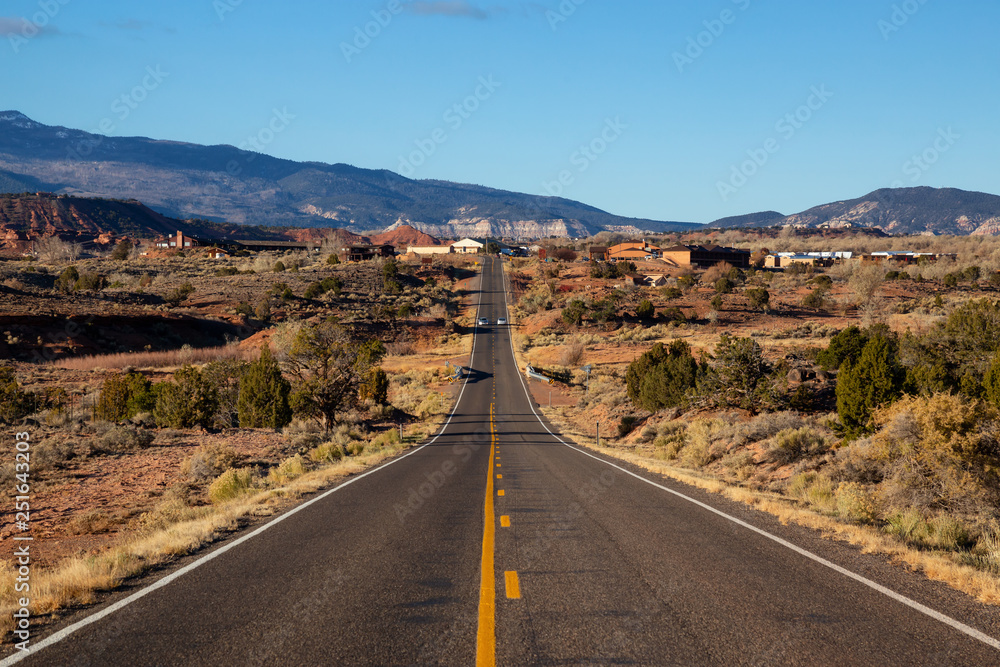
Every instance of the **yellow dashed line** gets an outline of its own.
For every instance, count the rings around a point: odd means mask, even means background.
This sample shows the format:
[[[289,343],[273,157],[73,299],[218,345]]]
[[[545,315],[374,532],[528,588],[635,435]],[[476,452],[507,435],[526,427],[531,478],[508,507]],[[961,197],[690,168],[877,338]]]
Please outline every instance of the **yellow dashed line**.
[[[502,515],[500,518],[501,526],[504,527],[510,527],[511,523],[510,521],[510,517],[507,515]]]
[[[503,496],[505,495],[505,491],[502,489],[500,490],[498,490],[497,495],[499,496]]]
[[[516,571],[505,571],[506,593],[508,599],[520,599],[521,595],[520,591],[518,575]]]

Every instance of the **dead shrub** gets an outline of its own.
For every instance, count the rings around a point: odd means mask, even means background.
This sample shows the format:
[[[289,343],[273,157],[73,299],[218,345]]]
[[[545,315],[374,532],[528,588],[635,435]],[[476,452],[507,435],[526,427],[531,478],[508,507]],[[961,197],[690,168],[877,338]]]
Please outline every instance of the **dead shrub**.
[[[128,425],[116,425],[101,436],[98,443],[91,443],[93,453],[124,453],[148,447],[155,440],[155,435],[147,430]]]
[[[181,466],[181,472],[193,482],[197,482],[216,477],[226,470],[235,466],[242,459],[233,449],[221,443],[209,443],[198,448],[193,455],[184,461]]]

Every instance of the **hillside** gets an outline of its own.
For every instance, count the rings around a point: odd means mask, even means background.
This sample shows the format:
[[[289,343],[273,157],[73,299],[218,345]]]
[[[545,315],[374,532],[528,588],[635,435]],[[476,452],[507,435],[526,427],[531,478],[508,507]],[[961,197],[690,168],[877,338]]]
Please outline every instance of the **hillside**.
[[[338,236],[342,243],[364,242],[369,239],[342,230],[313,228],[304,229],[258,226],[248,226],[195,219],[179,220],[164,216],[134,200],[120,200],[85,198],[45,193],[27,193],[18,195],[0,195],[0,238],[6,237],[11,241],[26,237],[31,239],[54,235],[84,243],[102,239],[101,244],[117,237],[126,237],[150,239],[180,231],[195,237],[222,239],[289,240],[319,242],[331,234]]]
[[[584,236],[603,231],[663,231],[692,229],[700,225],[624,218],[571,200],[522,194],[473,185],[431,180],[411,180],[389,171],[363,169],[344,164],[304,163],[285,160],[224,145],[208,146],[136,137],[107,137],[77,130],[40,124],[15,111],[0,112],[0,185],[16,191],[41,190],[86,197],[104,197],[140,200],[157,212],[173,218],[199,218],[234,223],[303,227],[342,227],[356,232],[377,231],[404,224],[439,237],[486,236],[540,237],[545,236]]]
[[[795,226],[814,229],[849,229],[853,228],[878,229],[889,234],[902,235],[911,234],[1000,235],[1000,196],[951,188],[939,189],[927,187],[880,189],[859,198],[820,205],[803,212],[782,218],[768,217],[769,213],[723,219],[712,223],[711,227]]]

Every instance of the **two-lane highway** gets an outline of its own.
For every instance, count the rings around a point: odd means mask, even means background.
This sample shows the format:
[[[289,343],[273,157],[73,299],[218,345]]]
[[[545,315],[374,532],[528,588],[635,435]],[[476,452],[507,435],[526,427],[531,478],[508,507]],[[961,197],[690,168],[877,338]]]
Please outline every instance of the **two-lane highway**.
[[[30,654],[25,665],[407,665],[411,664],[864,665],[1000,665],[1000,615],[956,593],[847,546],[824,541],[808,530],[783,526],[771,517],[594,455],[562,441],[538,415],[514,362],[509,327],[494,324],[507,314],[501,261],[485,260],[479,314],[491,323],[477,329],[468,376],[451,419],[432,442],[326,493],[164,580],[119,601],[120,608],[104,615],[68,619],[51,644]]]

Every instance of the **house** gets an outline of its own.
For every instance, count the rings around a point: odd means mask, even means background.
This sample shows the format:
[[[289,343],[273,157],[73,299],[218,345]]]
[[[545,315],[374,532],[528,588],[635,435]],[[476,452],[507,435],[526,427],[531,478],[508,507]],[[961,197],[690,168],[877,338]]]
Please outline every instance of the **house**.
[[[624,261],[647,260],[656,258],[660,256],[660,249],[645,242],[628,242],[615,245],[608,248],[606,255],[607,261]]]
[[[764,266],[767,268],[786,268],[796,264],[800,264],[808,266],[823,267],[832,266],[834,260],[813,254],[787,254],[784,253],[776,255],[769,255],[764,258]]]
[[[667,285],[667,280],[666,276],[658,274],[653,275],[646,275],[644,285],[650,287],[661,287]]]
[[[210,248],[208,252],[208,257],[212,259],[229,259],[230,255],[227,251],[220,248]]]
[[[485,246],[485,244],[474,240],[466,238],[451,245],[450,247],[453,252],[460,254],[475,254],[480,252]]]
[[[390,244],[377,245],[357,244],[341,248],[339,256],[342,261],[355,262],[365,261],[377,258],[390,258],[395,256],[395,248]]]
[[[408,246],[407,250],[407,254],[426,255],[449,254],[453,252],[452,246]]]
[[[155,247],[159,248],[176,249],[189,249],[200,245],[197,240],[185,235],[182,231],[177,231],[175,236],[170,236],[159,239],[155,242]]]
[[[684,267],[699,267],[703,268],[722,263],[727,263],[738,268],[750,268],[751,251],[717,246],[695,246],[679,245],[662,250],[662,259],[673,266]]]

